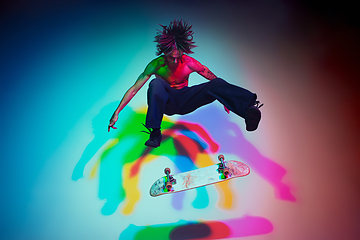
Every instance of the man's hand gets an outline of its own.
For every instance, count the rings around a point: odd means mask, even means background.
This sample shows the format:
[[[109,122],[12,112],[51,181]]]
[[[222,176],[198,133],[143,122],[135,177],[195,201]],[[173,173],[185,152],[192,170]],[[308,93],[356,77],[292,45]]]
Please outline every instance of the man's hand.
[[[110,121],[109,125],[108,126],[108,132],[110,132],[110,128],[116,129],[118,128],[114,127],[114,125],[118,119],[118,115],[114,113],[111,118]]]
[[[224,105],[224,109],[229,115],[230,111],[227,107],[225,107]]]

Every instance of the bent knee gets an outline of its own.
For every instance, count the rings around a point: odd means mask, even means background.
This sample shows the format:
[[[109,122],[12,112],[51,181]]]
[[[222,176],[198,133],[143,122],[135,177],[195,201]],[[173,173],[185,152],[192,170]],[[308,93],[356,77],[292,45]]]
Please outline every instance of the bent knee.
[[[154,78],[154,80],[153,78],[149,84],[149,88],[151,85],[151,87],[160,85],[164,85],[165,82],[166,84],[165,80],[164,80],[160,78]]]
[[[212,80],[211,79],[210,83],[218,85],[227,84],[227,83],[224,79],[220,78],[216,78]]]
[[[225,82],[225,80],[221,78],[216,78],[210,81],[221,82]]]

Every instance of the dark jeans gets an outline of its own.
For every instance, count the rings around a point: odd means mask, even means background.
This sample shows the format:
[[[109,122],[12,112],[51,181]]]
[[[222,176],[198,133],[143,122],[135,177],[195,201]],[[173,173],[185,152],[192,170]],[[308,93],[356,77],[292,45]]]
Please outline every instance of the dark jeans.
[[[214,79],[208,82],[193,86],[180,89],[173,89],[164,79],[156,78],[150,82],[148,90],[148,109],[146,119],[146,127],[151,128],[159,128],[164,114],[169,115],[177,114],[182,115],[190,113],[200,107],[217,100],[233,112],[241,117],[245,118],[246,110],[253,105],[257,97],[255,94],[243,88],[230,84],[224,80],[219,78]]]

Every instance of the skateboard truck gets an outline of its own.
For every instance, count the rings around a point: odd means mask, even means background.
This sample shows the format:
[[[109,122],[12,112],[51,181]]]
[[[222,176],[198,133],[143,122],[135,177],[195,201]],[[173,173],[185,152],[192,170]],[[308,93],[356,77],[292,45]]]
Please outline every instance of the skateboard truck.
[[[168,191],[171,191],[172,185],[175,184],[176,184],[176,179],[171,175],[170,174],[171,170],[170,172],[170,168],[165,168],[164,171],[166,175],[166,181],[165,186]]]
[[[222,154],[218,156],[218,158],[220,162],[218,165],[219,165],[218,169],[217,169],[219,173],[222,173],[223,174],[225,178],[227,178],[229,174],[230,173],[228,168],[226,167],[224,159],[224,157]]]

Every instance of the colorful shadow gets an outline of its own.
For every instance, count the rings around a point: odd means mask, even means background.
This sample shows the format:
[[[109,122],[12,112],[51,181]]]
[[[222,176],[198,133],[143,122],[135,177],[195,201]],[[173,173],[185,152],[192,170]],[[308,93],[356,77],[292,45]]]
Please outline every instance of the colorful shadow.
[[[211,105],[206,108],[202,108],[189,115],[182,116],[175,122],[165,116],[162,124],[163,142],[159,148],[147,148],[143,143],[148,139],[148,135],[140,131],[145,129],[142,125],[145,119],[145,110],[134,111],[128,107],[124,109],[117,123],[119,130],[106,133],[106,124],[111,113],[116,106],[116,102],[104,108],[93,121],[95,137],[86,148],[73,173],[73,180],[77,180],[82,177],[86,165],[97,153],[99,157],[90,172],[90,178],[99,177],[99,198],[107,200],[102,209],[102,214],[107,215],[113,214],[122,202],[120,212],[124,215],[132,214],[141,198],[141,193],[139,187],[140,172],[144,166],[160,157],[167,156],[178,169],[173,170],[173,173],[187,171],[214,164],[211,155],[220,151],[225,154],[232,154],[237,156],[249,165],[251,169],[261,176],[274,187],[276,197],[282,200],[295,201],[295,197],[291,194],[289,186],[281,182],[286,173],[285,169],[271,160],[261,155],[253,145],[245,139],[238,125],[229,121],[223,110]],[[211,239],[232,238],[270,233],[273,229],[272,225],[266,218],[245,216],[241,218],[218,221],[181,222],[174,224],[166,224],[142,227],[131,225],[120,234],[120,239],[150,239]],[[227,181],[213,186],[219,191],[218,204],[220,208],[231,209],[236,199]],[[198,209],[205,208],[209,205],[209,198],[206,188],[197,188],[196,199],[192,202],[193,207]],[[182,210],[186,191],[172,195],[172,207],[176,210]],[[219,139],[218,143],[213,139]]]
[[[142,239],[165,239],[175,240],[190,239],[216,239],[235,238],[267,234],[273,231],[273,226],[270,221],[262,217],[244,216],[245,217],[218,221],[207,221],[191,222],[183,220],[176,223],[155,225],[151,226],[137,226],[132,224],[122,232],[119,238],[120,240],[127,239],[141,240]]]
[[[255,146],[246,139],[242,133],[239,127],[236,123],[229,121],[229,118],[221,116],[224,116],[223,110],[217,107],[213,103],[206,108],[200,108],[192,114],[181,116],[181,121],[187,121],[201,123],[201,124],[205,130],[206,128],[214,139],[218,139],[221,144],[220,152],[224,154],[230,154],[235,155],[249,166],[252,171],[258,174],[270,184],[271,184],[274,189],[275,198],[282,200],[294,202],[297,200],[291,192],[291,185],[283,183],[283,179],[286,174],[286,169],[284,168],[274,161],[264,156],[257,150]],[[205,117],[209,111],[211,113],[211,117]]]
[[[94,178],[99,172],[99,199],[106,199],[106,203],[102,209],[102,214],[107,215],[114,213],[120,203],[123,202],[122,206],[121,213],[127,215],[132,213],[137,203],[140,199],[140,192],[138,187],[140,170],[143,164],[150,162],[161,156],[165,156],[171,159],[175,164],[178,169],[173,170],[174,173],[178,171],[183,172],[207,166],[214,164],[209,154],[218,152],[219,146],[204,128],[197,124],[181,121],[173,122],[169,119],[165,117],[162,124],[163,141],[160,147],[155,149],[146,147],[144,143],[147,139],[149,135],[139,132],[142,128],[141,124],[145,118],[145,111],[134,112],[129,108],[124,109],[121,115],[122,119],[118,121],[117,126],[122,130],[113,132],[108,136],[96,128],[97,126],[104,125],[103,116],[110,116],[108,112],[110,107],[105,107],[93,121],[95,137],[92,142],[88,145],[73,172],[73,180],[77,180],[83,176],[84,169],[89,160],[99,151],[101,152],[99,159],[92,168],[89,178]],[[225,209],[231,209],[234,198],[227,181],[216,185],[216,187],[220,193],[219,206]],[[197,188],[197,198],[192,202],[193,207],[198,209],[207,207],[209,203],[209,198],[205,188]],[[185,193],[180,193],[172,197],[172,205],[174,209],[181,210]],[[108,140],[110,136],[112,140]]]
[[[113,214],[122,202],[121,213],[127,215],[132,213],[140,199],[139,180],[139,174],[143,165],[152,161],[161,156],[165,156],[172,160],[177,168],[172,173],[183,172],[215,164],[209,154],[215,154],[220,148],[218,143],[214,141],[214,137],[222,142],[221,152],[225,154],[234,154],[248,164],[253,171],[255,171],[274,187],[276,197],[283,200],[295,201],[295,197],[290,193],[290,187],[281,181],[287,171],[275,162],[261,155],[257,149],[243,137],[242,132],[236,124],[228,120],[215,105],[200,109],[189,115],[181,116],[179,121],[174,122],[165,116],[162,125],[163,141],[160,147],[154,149],[145,146],[144,142],[148,139],[148,135],[141,132],[145,118],[145,109],[136,112],[127,107],[122,112],[117,124],[119,130],[108,133],[101,126],[105,126],[111,113],[115,107],[115,103],[104,108],[93,121],[94,131],[94,139],[86,148],[81,158],[73,171],[73,180],[77,180],[83,176],[83,172],[88,161],[93,158],[98,151],[101,155],[92,168],[89,178],[94,178],[99,174],[99,198],[107,200],[102,209],[102,214],[107,215]],[[218,207],[225,209],[231,209],[235,200],[227,181],[222,183],[214,185],[219,192]],[[197,198],[192,202],[193,207],[199,209],[208,207],[209,197],[205,188],[197,188]],[[181,192],[172,197],[172,205],[174,209],[179,210],[183,209],[183,202],[186,192]],[[204,117],[211,111],[211,118]],[[196,124],[191,122],[201,122],[202,125]]]

